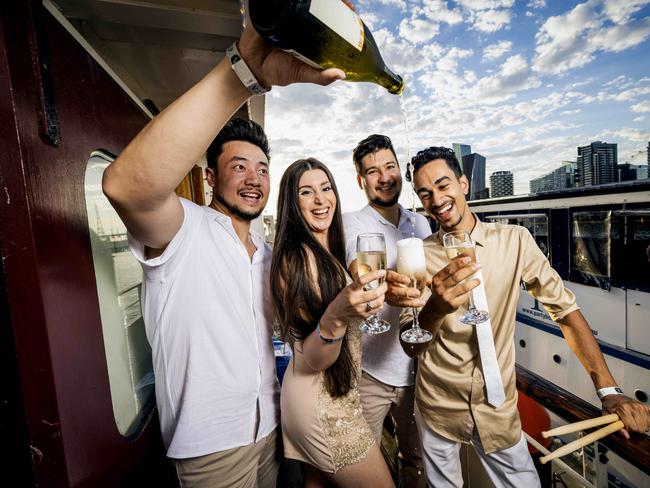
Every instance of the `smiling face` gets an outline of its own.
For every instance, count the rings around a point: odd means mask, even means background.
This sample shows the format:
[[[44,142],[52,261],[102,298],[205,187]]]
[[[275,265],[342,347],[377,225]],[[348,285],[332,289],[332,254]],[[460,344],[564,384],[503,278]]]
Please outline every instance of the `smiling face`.
[[[257,146],[248,142],[240,141],[231,141],[223,144],[223,149],[217,160],[217,171],[208,167],[207,174],[208,184],[213,187],[213,199],[212,204],[216,209],[229,216],[245,221],[249,221],[260,215],[267,202],[270,188],[269,167],[269,162],[263,151]]]
[[[337,202],[336,196],[332,184],[324,171],[320,169],[306,170],[300,177],[298,188],[298,202],[301,215],[309,229],[315,234],[319,234],[327,240],[327,234],[335,213]]]
[[[444,159],[437,159],[422,165],[414,175],[414,185],[417,193],[425,209],[439,224],[443,230],[447,232],[457,229],[471,231],[474,224],[474,218],[469,209],[465,196],[468,192],[469,186],[467,178],[463,175],[458,179]]]
[[[381,207],[390,207],[397,204],[402,188],[402,179],[398,164],[395,156],[390,149],[381,149],[375,152],[365,155],[361,160],[361,170],[362,174],[358,177],[358,182],[365,192],[368,200],[371,204]]]

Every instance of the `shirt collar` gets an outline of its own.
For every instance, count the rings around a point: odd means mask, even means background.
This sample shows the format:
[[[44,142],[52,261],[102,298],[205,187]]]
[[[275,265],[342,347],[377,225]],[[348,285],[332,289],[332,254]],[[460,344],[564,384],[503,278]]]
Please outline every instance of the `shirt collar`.
[[[208,205],[204,207],[207,211],[212,213],[214,221],[219,223],[226,227],[232,236],[236,238],[238,242],[242,243],[241,242],[232,224],[232,219],[228,216]],[[253,230],[252,225],[249,230],[249,234],[253,243],[257,249],[255,254],[259,251],[263,249],[264,245],[264,241],[261,235],[254,230]]]
[[[361,210],[377,221],[384,225],[395,227],[395,226],[381,215],[375,208],[368,204]],[[404,223],[410,220],[406,214],[404,207],[398,203],[399,213],[400,211],[400,216],[397,228],[401,228]]]
[[[471,237],[475,244],[479,245],[484,248],[486,239],[486,233],[485,224],[480,220],[476,214],[473,214],[475,218],[475,225],[470,234]],[[443,236],[446,232],[441,227],[436,234],[437,241],[441,244],[443,243]]]

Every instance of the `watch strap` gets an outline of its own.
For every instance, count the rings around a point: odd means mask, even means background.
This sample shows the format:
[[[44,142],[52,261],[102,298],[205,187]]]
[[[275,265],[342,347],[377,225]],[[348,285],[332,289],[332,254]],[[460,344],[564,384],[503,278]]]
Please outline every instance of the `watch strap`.
[[[233,71],[245,87],[254,95],[260,95],[269,91],[269,90],[261,85],[239,53],[236,43],[236,41],[226,49],[226,56],[229,60]]]
[[[601,400],[606,396],[611,395],[622,395],[624,394],[623,390],[619,387],[617,386],[613,386],[611,387],[607,387],[599,389],[597,391],[598,398]]]

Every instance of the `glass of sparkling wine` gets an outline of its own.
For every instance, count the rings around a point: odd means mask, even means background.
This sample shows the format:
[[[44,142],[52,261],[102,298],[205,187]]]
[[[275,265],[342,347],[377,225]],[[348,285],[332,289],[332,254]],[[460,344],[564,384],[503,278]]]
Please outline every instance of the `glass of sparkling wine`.
[[[450,262],[455,259],[462,257],[469,257],[472,262],[476,263],[475,249],[474,244],[468,232],[459,230],[444,234],[443,239],[443,243],[447,257]],[[489,319],[489,315],[487,311],[479,310],[475,307],[473,297],[473,291],[469,291],[469,301],[468,310],[458,319],[461,323],[469,325],[476,325]]]
[[[411,282],[409,286],[417,288],[421,293],[426,284],[426,263],[423,244],[422,240],[418,238],[408,238],[397,241],[397,272],[410,278]],[[428,331],[420,328],[418,318],[418,310],[414,306],[413,311],[413,322],[412,327],[402,332],[401,337],[404,342],[418,344],[429,342],[434,336]]]
[[[371,271],[380,270],[384,270],[386,266],[386,252],[384,235],[380,233],[368,233],[364,234],[359,234],[357,238],[357,264],[359,277]],[[377,314],[373,314],[360,324],[360,329],[365,333],[373,335],[385,332],[390,329],[390,324],[386,321],[378,318]],[[370,282],[364,286],[366,290],[374,289],[382,285],[384,278]]]

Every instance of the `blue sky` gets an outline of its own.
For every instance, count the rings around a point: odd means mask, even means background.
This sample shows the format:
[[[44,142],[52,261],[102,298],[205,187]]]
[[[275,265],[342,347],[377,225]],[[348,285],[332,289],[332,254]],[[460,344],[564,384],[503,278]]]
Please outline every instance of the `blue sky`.
[[[340,192],[343,211],[353,210],[365,204],[365,197],[357,187],[350,153],[357,142],[373,132],[391,136],[403,169],[408,156],[427,146],[465,143],[487,158],[487,181],[493,171],[510,170],[514,173],[515,193],[527,193],[529,180],[557,168],[563,160],[576,160],[576,147],[597,140],[619,143],[619,162],[645,163],[650,131],[650,0],[591,0],[584,2],[529,0],[356,0],[356,11],[371,30],[388,66],[405,78],[407,85],[404,95],[410,130],[410,152],[407,146],[399,99],[373,84],[340,82],[326,88],[309,85],[275,88],[266,96],[266,129],[271,143],[273,189],[267,213],[275,213],[278,186],[283,170],[297,158],[312,156],[322,160],[332,169]],[[401,201],[410,207],[413,199],[406,185]]]

